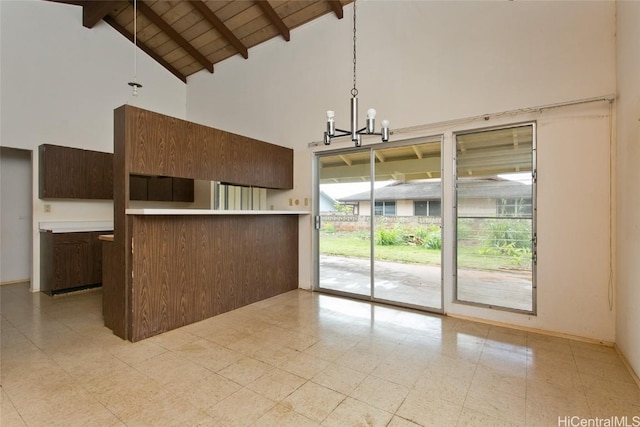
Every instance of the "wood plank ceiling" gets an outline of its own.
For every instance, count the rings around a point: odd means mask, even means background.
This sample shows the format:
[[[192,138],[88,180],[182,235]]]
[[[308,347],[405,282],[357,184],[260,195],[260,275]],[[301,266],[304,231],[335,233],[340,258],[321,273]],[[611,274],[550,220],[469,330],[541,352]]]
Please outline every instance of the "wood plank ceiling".
[[[234,55],[249,59],[249,49],[275,37],[281,37],[288,42],[291,37],[291,30],[331,12],[339,19],[343,19],[343,6],[354,0],[233,0],[229,1],[213,0],[137,0],[137,46],[186,84],[188,76],[204,69],[213,74],[215,64]],[[91,29],[102,20],[133,42],[134,38],[134,0],[48,0],[63,3],[77,5],[83,7],[83,25]]]

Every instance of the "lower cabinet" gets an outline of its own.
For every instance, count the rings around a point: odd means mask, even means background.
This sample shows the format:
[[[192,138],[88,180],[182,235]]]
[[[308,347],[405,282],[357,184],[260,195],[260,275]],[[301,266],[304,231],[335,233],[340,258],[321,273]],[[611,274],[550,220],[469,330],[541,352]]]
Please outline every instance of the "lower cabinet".
[[[40,231],[41,290],[49,295],[98,285],[102,283],[102,245],[98,235],[110,233],[105,231],[97,232],[54,233],[47,231]]]

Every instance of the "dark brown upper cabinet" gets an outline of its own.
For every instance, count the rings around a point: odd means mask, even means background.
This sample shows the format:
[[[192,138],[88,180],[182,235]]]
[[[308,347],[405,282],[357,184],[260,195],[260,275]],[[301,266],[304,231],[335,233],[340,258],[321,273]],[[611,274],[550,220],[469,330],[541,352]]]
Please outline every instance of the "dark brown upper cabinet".
[[[127,152],[128,172],[132,174],[155,176],[169,176],[221,182],[240,186],[279,189],[293,189],[293,150],[288,148],[236,134],[129,106],[123,106],[116,110],[123,114],[128,108],[129,114],[128,119],[117,122],[118,126],[122,126],[122,131],[135,129],[135,143],[131,143]]]
[[[39,146],[39,197],[43,199],[49,198],[54,199],[96,199],[111,200],[113,196],[113,154],[68,147],[46,144]]]
[[[130,187],[129,200],[146,201],[161,201],[184,202],[194,202],[194,179],[172,177],[156,176],[152,176],[130,175],[129,181]]]
[[[85,175],[87,179],[88,191],[88,199],[113,199],[113,154],[109,153],[85,150],[85,159],[86,171]]]

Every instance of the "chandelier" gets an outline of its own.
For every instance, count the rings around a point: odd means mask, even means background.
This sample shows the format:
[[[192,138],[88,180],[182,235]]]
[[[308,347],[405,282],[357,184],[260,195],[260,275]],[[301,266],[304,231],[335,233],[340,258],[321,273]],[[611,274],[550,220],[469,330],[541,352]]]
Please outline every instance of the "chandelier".
[[[351,90],[351,129],[347,131],[335,127],[335,111],[331,110],[327,111],[327,129],[324,133],[324,145],[330,145],[332,139],[341,137],[350,136],[356,147],[361,147],[361,135],[377,135],[381,136],[382,142],[388,142],[390,133],[388,120],[382,120],[381,125],[381,132],[375,132],[375,123],[376,109],[370,108],[367,112],[366,126],[362,128],[358,129],[358,98],[357,100],[358,91],[356,85],[356,67],[357,63],[356,52],[356,1],[354,0],[353,5],[353,87]]]

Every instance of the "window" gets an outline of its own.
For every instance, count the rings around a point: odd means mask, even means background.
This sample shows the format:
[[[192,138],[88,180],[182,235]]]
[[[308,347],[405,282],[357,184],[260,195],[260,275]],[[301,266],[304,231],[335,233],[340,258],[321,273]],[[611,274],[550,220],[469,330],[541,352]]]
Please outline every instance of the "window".
[[[375,201],[374,214],[377,216],[396,216],[396,201]]]
[[[426,201],[414,201],[414,215],[416,216],[441,217],[441,202],[438,200],[430,200]]]
[[[536,247],[535,242],[535,125],[529,124],[506,128],[473,132],[456,135],[456,210],[456,258],[455,295],[458,302],[529,313],[536,313],[535,278]]]
[[[497,199],[496,202],[497,216],[502,217],[530,217],[532,213],[532,200],[529,198],[517,198],[515,199]]]

